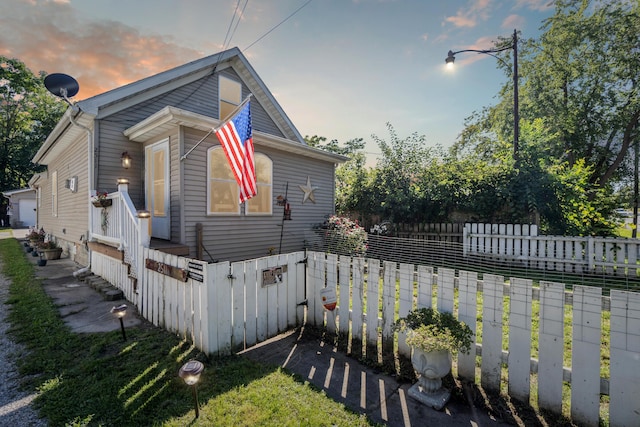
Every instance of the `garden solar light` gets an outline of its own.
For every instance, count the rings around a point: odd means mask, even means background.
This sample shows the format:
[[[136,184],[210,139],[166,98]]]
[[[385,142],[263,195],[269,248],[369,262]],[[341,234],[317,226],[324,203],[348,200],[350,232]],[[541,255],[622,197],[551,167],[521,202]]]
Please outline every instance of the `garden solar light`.
[[[120,304],[122,305],[112,307],[111,312],[113,314],[118,318],[120,322],[123,339],[125,342],[126,340],[126,335],[124,326],[123,321],[123,319],[126,313],[127,308],[127,304]]]
[[[187,385],[192,387],[193,397],[194,397],[195,417],[198,418],[199,416],[199,407],[198,402],[196,385],[205,366],[200,361],[194,360],[190,360],[181,367],[179,371],[179,377],[182,378]]]

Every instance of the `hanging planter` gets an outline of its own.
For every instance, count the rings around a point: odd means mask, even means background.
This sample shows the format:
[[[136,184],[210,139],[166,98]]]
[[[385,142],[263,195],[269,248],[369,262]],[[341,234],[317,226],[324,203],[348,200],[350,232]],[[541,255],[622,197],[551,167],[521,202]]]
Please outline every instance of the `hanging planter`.
[[[112,206],[112,199],[97,199],[92,201],[92,205],[95,207],[100,208],[105,208],[111,206]]]

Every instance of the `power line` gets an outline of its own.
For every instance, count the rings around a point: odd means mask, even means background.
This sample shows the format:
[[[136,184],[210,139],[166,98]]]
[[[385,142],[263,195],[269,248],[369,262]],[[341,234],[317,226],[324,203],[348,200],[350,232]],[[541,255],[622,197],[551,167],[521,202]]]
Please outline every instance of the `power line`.
[[[309,4],[312,0],[309,0],[301,6],[283,20],[268,31],[248,46],[247,47],[243,49],[243,52],[247,50],[260,41],[281,25],[292,17]]]

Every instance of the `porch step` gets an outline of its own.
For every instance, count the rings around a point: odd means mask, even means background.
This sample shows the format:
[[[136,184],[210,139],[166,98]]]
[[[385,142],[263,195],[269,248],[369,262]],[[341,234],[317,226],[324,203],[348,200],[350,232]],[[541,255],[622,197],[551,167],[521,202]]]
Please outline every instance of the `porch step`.
[[[114,301],[124,299],[124,295],[122,291],[112,285],[107,281],[101,277],[91,274],[84,278],[85,283],[89,284],[92,288],[99,292],[105,300],[110,301]]]
[[[150,242],[150,248],[166,253],[175,255],[180,256],[184,256],[188,257],[190,254],[189,250],[189,246],[183,244],[175,243],[165,240],[154,238],[152,238]]]

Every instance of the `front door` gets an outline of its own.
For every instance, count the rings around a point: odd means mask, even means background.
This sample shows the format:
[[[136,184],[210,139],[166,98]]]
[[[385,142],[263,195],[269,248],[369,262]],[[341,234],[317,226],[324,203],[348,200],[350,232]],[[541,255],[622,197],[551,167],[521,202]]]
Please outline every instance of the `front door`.
[[[146,147],[145,152],[145,180],[146,184],[145,193],[145,200],[147,209],[151,215],[151,237],[170,240],[169,180],[169,141],[165,140]]]

